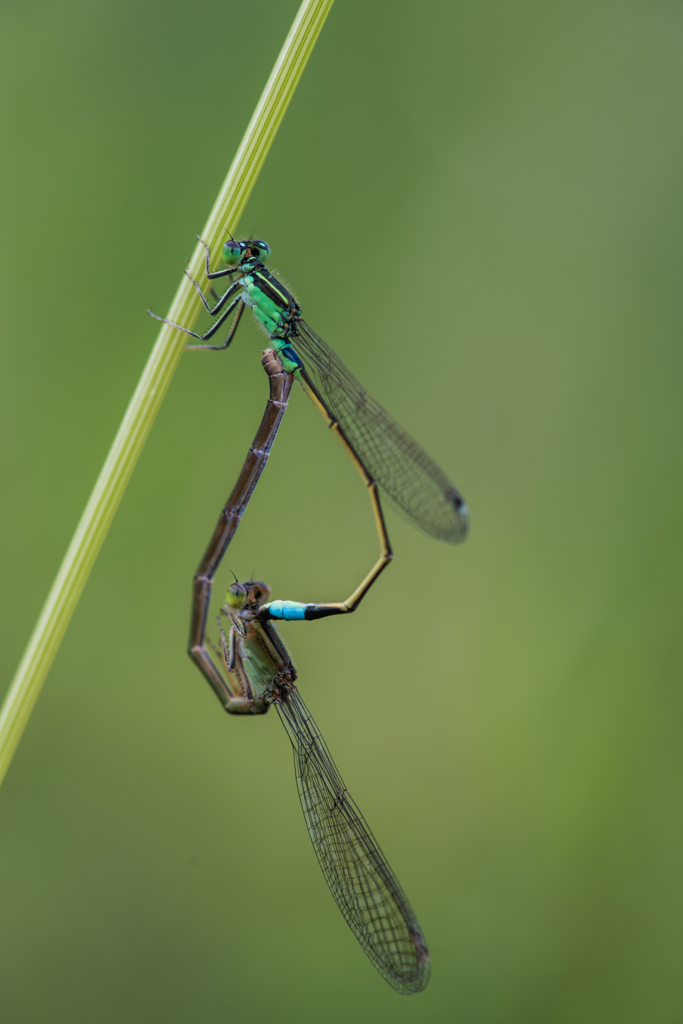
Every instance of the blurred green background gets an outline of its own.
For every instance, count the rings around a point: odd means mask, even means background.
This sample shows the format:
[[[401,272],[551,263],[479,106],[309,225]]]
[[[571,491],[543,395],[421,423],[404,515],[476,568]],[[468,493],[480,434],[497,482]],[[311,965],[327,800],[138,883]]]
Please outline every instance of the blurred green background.
[[[396,560],[353,618],[283,626],[304,694],[344,775],[417,910],[432,951],[434,976],[426,993],[402,1000],[374,973],[333,905],[310,847],[296,795],[288,741],[275,714],[251,721],[227,718],[185,654],[191,578],[260,418],[268,388],[257,357],[266,339],[248,322],[229,355],[189,354],[182,362],[0,795],[0,1016],[9,1022],[322,1022],[677,1022],[683,1019],[683,891],[681,631],[682,522],[681,435],[683,9],[671,0],[482,0],[468,3],[337,0],[240,226],[271,241],[274,267],[293,288],[311,324],[455,479],[472,507],[472,534],[462,549],[438,545],[389,515]],[[0,354],[2,685],[8,684],[157,332],[145,309],[167,306],[296,9],[297,1],[5,0],[0,13],[3,341]],[[349,461],[297,389],[266,473],[223,567],[218,598],[230,570],[270,580],[276,597],[313,601],[344,598],[372,562],[377,548],[365,494]]]

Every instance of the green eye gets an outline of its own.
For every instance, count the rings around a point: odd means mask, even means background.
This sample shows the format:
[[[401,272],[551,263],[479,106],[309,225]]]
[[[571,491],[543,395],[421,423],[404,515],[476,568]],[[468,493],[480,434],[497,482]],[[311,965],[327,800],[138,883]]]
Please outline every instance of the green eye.
[[[244,252],[244,244],[231,239],[226,242],[223,247],[222,256],[224,262],[229,265],[233,265],[239,262]]]
[[[271,250],[269,245],[263,240],[253,240],[250,244],[252,251],[257,258],[264,261],[271,255]]]
[[[245,587],[238,583],[234,583],[229,586],[226,595],[226,603],[230,609],[239,610],[244,604],[246,600],[247,594]]]

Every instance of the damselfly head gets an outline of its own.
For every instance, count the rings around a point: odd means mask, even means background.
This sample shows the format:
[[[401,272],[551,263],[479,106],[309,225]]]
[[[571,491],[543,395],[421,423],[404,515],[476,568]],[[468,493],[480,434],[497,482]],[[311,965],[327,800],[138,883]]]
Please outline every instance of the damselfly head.
[[[249,259],[257,259],[264,262],[270,255],[271,251],[269,245],[263,240],[250,239],[239,241],[231,238],[224,243],[222,253],[222,257],[224,262],[229,265],[234,266]]]
[[[239,611],[245,609],[254,609],[259,607],[270,599],[271,591],[268,585],[259,581],[248,581],[244,583],[233,582],[228,588],[226,595],[226,606],[229,611]]]

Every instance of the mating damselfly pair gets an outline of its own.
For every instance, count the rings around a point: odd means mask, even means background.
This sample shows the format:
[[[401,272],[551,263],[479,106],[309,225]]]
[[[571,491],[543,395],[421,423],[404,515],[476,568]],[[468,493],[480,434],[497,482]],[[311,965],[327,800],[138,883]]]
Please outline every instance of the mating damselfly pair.
[[[211,305],[197,282],[191,279],[208,313],[217,319],[204,336],[172,323],[202,343],[186,347],[224,350],[230,345],[247,305],[267,332],[273,346],[261,357],[271,388],[263,419],[195,577],[189,652],[229,714],[263,714],[274,704],[292,742],[299,795],[310,838],[329,887],[343,915],[375,967],[396,991],[406,995],[423,990],[429,978],[430,956],[419,923],[401,887],[345,785],[296,686],[296,671],[275,627],[275,620],[313,620],[331,615],[353,612],[392,557],[378,490],[407,518],[431,536],[454,543],[464,540],[468,526],[468,512],[462,496],[438,466],[365,390],[324,341],[306,324],[296,301],[264,264],[271,249],[261,240],[230,240],[222,247],[226,269],[211,272],[209,247],[205,243],[207,280],[235,277],[225,292]],[[345,447],[368,489],[380,542],[379,558],[355,591],[343,602],[320,604],[270,600],[270,591],[266,583],[252,580],[230,584],[221,614],[230,624],[227,634],[218,615],[219,645],[206,638],[206,626],[214,577],[267,461],[296,378]],[[233,319],[222,345],[206,344],[233,314]]]

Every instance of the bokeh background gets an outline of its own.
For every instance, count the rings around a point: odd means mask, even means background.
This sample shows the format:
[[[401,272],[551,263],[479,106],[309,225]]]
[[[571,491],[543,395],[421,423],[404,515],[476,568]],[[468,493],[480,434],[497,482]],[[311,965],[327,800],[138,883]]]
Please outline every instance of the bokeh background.
[[[372,391],[448,470],[472,506],[472,534],[462,549],[438,545],[388,514],[397,558],[354,617],[281,628],[300,672],[300,684],[344,775],[418,912],[432,951],[433,979],[425,993],[402,1000],[373,971],[329,898],[301,819],[287,739],[275,714],[253,721],[227,718],[185,654],[191,578],[262,413],[267,391],[258,356],[265,339],[249,321],[229,354],[192,354],[183,360],[0,794],[0,1016],[9,1024],[142,1022],[405,1022],[658,1024],[683,1020],[682,631],[681,369],[683,209],[683,9],[671,0],[480,0],[472,2],[337,0],[240,226],[271,241],[274,266],[294,290],[310,321]],[[296,9],[297,0],[164,0],[5,0],[0,11],[2,267],[0,680],[7,686],[156,335],[145,308],[165,311]],[[304,600],[341,600],[375,557],[376,543],[364,491],[344,454],[297,390],[268,468],[228,555],[217,597],[230,570],[270,581],[275,596]]]

